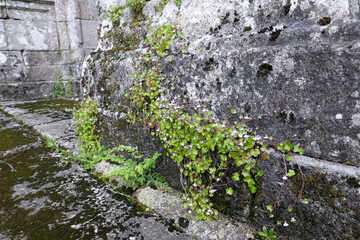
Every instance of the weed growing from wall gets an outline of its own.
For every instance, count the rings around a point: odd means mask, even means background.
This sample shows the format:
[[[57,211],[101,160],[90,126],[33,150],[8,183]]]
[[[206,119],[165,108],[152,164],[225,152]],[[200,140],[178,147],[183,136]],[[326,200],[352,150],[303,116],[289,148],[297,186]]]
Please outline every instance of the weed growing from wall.
[[[105,19],[108,20],[109,20],[114,23],[119,23],[120,19],[123,15],[124,7],[120,6],[111,6],[107,12],[105,14]]]
[[[70,78],[66,80],[65,81],[60,73],[57,73],[58,78],[56,83],[52,85],[54,89],[55,90],[51,92],[50,91],[49,96],[53,98],[57,98],[65,96],[70,96],[74,94],[74,89],[73,91],[72,83],[75,81],[71,78]]]
[[[156,174],[151,173],[151,171],[155,166],[156,159],[162,154],[155,153],[153,157],[143,159],[143,156],[139,154],[137,148],[122,145],[108,150],[105,146],[101,145],[99,133],[96,126],[98,120],[97,116],[99,107],[96,102],[89,98],[82,101],[79,108],[73,110],[74,118],[74,125],[79,141],[79,145],[80,153],[72,155],[66,154],[70,159],[72,161],[78,162],[81,166],[88,170],[94,169],[97,164],[102,161],[108,161],[117,165],[118,166],[107,174],[101,177],[111,179],[118,177],[122,178],[122,184],[125,183],[131,184],[134,189],[142,185],[154,185],[161,188],[167,187],[167,185],[162,177]],[[126,159],[122,153],[126,153],[131,156]],[[56,146],[50,142],[47,146]]]

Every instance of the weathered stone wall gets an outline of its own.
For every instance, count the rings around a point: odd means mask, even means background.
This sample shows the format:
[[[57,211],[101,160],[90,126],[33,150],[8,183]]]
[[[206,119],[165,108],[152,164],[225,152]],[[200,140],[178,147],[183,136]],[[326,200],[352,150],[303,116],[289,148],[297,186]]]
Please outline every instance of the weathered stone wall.
[[[50,90],[52,92],[52,85],[57,79],[56,73],[61,73],[65,79],[70,78],[80,78],[82,62],[89,53],[97,47],[97,34],[98,16],[97,1],[77,0],[0,0],[0,100],[37,98],[46,97]]]
[[[127,74],[134,71],[133,66],[143,51],[143,42],[149,26],[163,22],[168,18],[178,21],[190,46],[188,54],[181,54],[171,50],[167,54],[173,58],[172,63],[164,62],[163,68],[167,78],[173,79],[178,91],[195,98],[211,98],[213,106],[218,114],[236,121],[229,111],[235,109],[242,114],[255,115],[276,110],[273,116],[250,122],[251,126],[263,135],[272,135],[276,140],[303,140],[306,157],[297,157],[290,166],[298,175],[290,178],[279,199],[281,203],[272,220],[267,216],[265,206],[274,202],[281,187],[284,174],[283,160],[273,152],[269,161],[262,161],[261,166],[265,176],[258,184],[259,191],[253,195],[241,184],[231,186],[235,189],[234,196],[226,195],[223,190],[217,191],[215,200],[222,211],[236,218],[249,220],[258,227],[263,225],[274,226],[282,239],[360,239],[359,225],[360,221],[360,122],[360,28],[359,1],[349,0],[319,1],[301,0],[294,1],[244,0],[240,1],[220,0],[206,1],[183,0],[179,10],[171,1],[160,14],[153,9],[157,1],[149,1],[144,8],[142,18],[132,16],[128,8],[117,27],[108,22],[103,20],[99,48],[86,63],[84,89],[100,103],[103,109],[100,115],[100,124],[104,141],[107,145],[126,144],[136,145],[149,155],[162,149],[161,144],[147,132],[146,128],[127,124],[124,118],[126,110],[120,106],[126,104],[124,94],[132,84]],[[164,158],[158,164],[158,171],[164,174],[171,183],[179,186],[179,174],[171,160]],[[297,202],[291,215],[298,220],[292,224],[286,217],[286,209],[294,203],[302,186],[300,170],[297,166],[302,166],[306,182],[303,196],[310,200],[308,206]],[[290,227],[277,226],[275,220],[290,223]]]

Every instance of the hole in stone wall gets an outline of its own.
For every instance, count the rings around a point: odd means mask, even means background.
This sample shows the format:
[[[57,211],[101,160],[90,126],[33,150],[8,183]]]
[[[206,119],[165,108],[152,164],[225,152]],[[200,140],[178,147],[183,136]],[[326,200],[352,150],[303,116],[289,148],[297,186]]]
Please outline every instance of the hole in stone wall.
[[[265,63],[263,65],[262,63],[259,67],[259,71],[258,69],[257,74],[256,76],[258,77],[263,76],[267,76],[273,69],[272,65]]]

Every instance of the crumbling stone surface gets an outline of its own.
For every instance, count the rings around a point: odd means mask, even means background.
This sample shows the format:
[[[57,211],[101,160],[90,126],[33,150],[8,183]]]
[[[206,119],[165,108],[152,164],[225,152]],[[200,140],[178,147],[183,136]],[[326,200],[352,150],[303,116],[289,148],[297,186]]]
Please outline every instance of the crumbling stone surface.
[[[268,134],[279,140],[290,140],[303,143],[305,151],[313,165],[304,165],[304,173],[309,182],[305,187],[304,196],[310,199],[309,205],[297,204],[296,221],[289,232],[287,227],[277,230],[284,238],[297,239],[301,236],[318,239],[358,239],[358,226],[359,187],[352,187],[359,183],[358,175],[350,177],[345,173],[350,169],[360,167],[360,116],[360,70],[360,43],[359,4],[355,1],[270,1],[263,0],[245,1],[197,1],[183,0],[177,20],[182,29],[189,44],[188,52],[184,54],[176,52],[172,49],[167,53],[174,59],[170,62],[164,62],[162,66],[167,79],[174,79],[176,91],[192,98],[211,98],[211,105],[219,115],[238,121],[238,116],[231,115],[231,109],[236,109],[239,114],[253,116],[274,111],[273,115],[249,122],[250,126],[262,135]],[[157,143],[148,148],[150,143],[143,126],[126,125],[125,121],[117,117],[127,115],[125,94],[133,83],[127,75],[137,70],[133,68],[144,50],[144,40],[148,27],[156,24],[163,15],[175,17],[172,2],[164,10],[163,14],[150,10],[155,1],[149,1],[144,9],[145,19],[126,16],[117,27],[108,22],[102,22],[102,38],[99,43],[98,51],[94,52],[86,64],[83,86],[87,93],[94,97],[105,110],[99,115],[105,144],[116,144],[118,138],[142,148],[150,154],[163,147]],[[259,193],[252,195],[240,186],[236,186],[237,197],[223,197],[228,206],[244,206],[224,211],[235,217],[252,219],[257,226],[277,224],[262,213],[265,205],[276,199],[279,188],[278,180],[283,178],[282,158],[271,155],[270,161],[260,163],[267,175],[259,184]],[[296,199],[302,183],[298,179],[301,174],[297,174],[294,178],[289,180],[285,192],[282,196],[278,219],[284,223],[285,211]],[[164,158],[159,165],[160,172],[168,172],[170,159]],[[177,173],[166,177],[173,183],[182,184]],[[321,170],[316,166],[320,158],[330,167]],[[341,163],[353,164],[339,168],[337,174],[330,171]],[[341,219],[342,223],[336,226],[336,222],[325,219]],[[349,198],[355,203],[350,206],[345,205]],[[335,195],[327,194],[331,189]],[[349,229],[345,232],[346,225]]]

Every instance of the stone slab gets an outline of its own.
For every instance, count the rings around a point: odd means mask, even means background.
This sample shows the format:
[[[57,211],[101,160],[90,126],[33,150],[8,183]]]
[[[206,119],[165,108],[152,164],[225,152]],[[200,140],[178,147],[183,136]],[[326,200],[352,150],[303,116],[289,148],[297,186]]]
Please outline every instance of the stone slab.
[[[149,187],[147,187],[136,191],[135,196],[139,202],[154,210],[159,214],[169,219],[175,219],[175,223],[179,226],[179,218],[182,217],[189,220],[189,226],[184,229],[187,233],[199,239],[224,240],[236,240],[254,238],[252,233],[256,231],[248,225],[237,222],[232,222],[222,217],[220,219],[209,222],[205,221],[196,221],[190,217],[186,210],[182,207],[181,198],[181,193],[174,190],[171,193],[166,191],[154,190]]]
[[[97,47],[98,43],[98,36],[97,34],[98,22],[93,20],[81,20],[81,25],[83,40],[83,47],[86,49],[94,49]]]
[[[54,122],[50,123],[46,123],[41,125],[38,125],[34,126],[34,129],[42,135],[52,140],[57,140],[57,139],[66,137],[70,135],[70,134],[69,130],[68,130],[71,123],[71,120],[63,120],[61,121]]]
[[[20,21],[10,19],[10,20],[5,21],[4,26],[6,32],[6,36],[8,44],[7,50],[54,50],[58,49],[58,45],[55,20],[54,22],[50,19],[41,22],[31,21]]]

